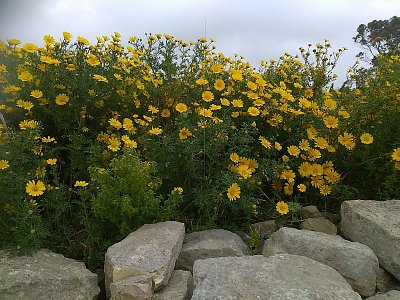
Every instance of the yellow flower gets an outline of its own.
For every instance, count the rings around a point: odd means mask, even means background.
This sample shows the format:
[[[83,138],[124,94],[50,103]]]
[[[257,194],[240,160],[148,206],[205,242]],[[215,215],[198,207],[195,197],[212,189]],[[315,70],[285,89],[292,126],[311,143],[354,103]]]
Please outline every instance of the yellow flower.
[[[158,127],[154,128],[153,126],[152,129],[151,129],[147,132],[152,135],[160,135],[162,133],[162,129]]]
[[[108,83],[108,79],[105,77],[101,75],[95,74],[93,75],[93,79],[98,80],[96,81]]]
[[[170,111],[167,109],[163,109],[161,112],[161,117],[166,118],[170,116]]]
[[[257,84],[251,81],[248,81],[247,83],[247,87],[251,90],[255,91],[257,88]]]
[[[287,150],[289,154],[293,156],[298,157],[298,156],[300,153],[300,151],[298,147],[293,145],[292,145],[288,147]]]
[[[51,165],[55,165],[57,161],[57,159],[55,158],[51,158],[46,160],[47,164]]]
[[[109,139],[109,145],[107,146],[111,151],[115,152],[119,150],[120,150],[120,146],[121,144],[118,138],[117,138],[114,137]]]
[[[171,193],[173,194],[177,194],[181,195],[183,192],[183,188],[181,187],[174,187],[174,188]]]
[[[28,82],[33,80],[33,75],[28,71],[24,71],[19,74],[18,79],[24,82]]]
[[[338,119],[336,117],[332,116],[329,116],[324,118],[324,123],[327,128],[337,128],[339,124]]]
[[[182,141],[183,140],[191,136],[192,136],[192,134],[190,130],[184,127],[184,128],[181,129],[179,133],[179,137]]]
[[[210,91],[204,91],[202,94],[202,99],[207,102],[211,102],[214,98],[214,96],[212,92]]]
[[[69,32],[63,32],[63,37],[65,41],[70,41],[72,36]]]
[[[311,161],[315,161],[317,159],[321,158],[321,152],[317,149],[310,148],[308,151],[308,159]]]
[[[86,38],[79,36],[77,38],[78,43],[80,43],[85,45],[89,45],[90,43]]]
[[[274,148],[279,151],[283,148],[282,147],[280,143],[279,142],[275,142],[274,144]]]
[[[9,166],[9,161],[7,160],[0,160],[0,170],[3,170],[9,168],[10,164]]]
[[[186,104],[182,103],[177,103],[176,108],[175,106],[176,111],[177,111],[181,113],[182,113],[186,112],[188,108],[187,108]]]
[[[361,143],[366,144],[371,144],[373,141],[373,136],[371,134],[367,133],[363,133],[360,138]]]
[[[45,143],[55,142],[55,138],[53,137],[47,136],[49,137],[42,137],[41,141]]]
[[[310,176],[312,171],[310,163],[306,162],[303,162],[298,169],[299,173],[302,177],[306,177]]]
[[[30,95],[35,98],[38,99],[42,97],[43,95],[43,93],[39,90],[33,90]]]
[[[304,93],[304,96],[307,98],[311,98],[313,95],[313,90],[311,89],[306,89]]]
[[[55,43],[55,41],[54,37],[53,37],[49,35],[45,35],[43,38],[43,42],[44,41],[46,45],[50,45],[54,43]]]
[[[39,48],[35,45],[31,43],[28,43],[24,44],[23,48],[25,52],[30,53],[35,53],[38,49]]]
[[[234,99],[233,101],[232,99],[232,105],[235,107],[239,107],[237,108],[243,107],[243,102],[242,100]]]
[[[35,182],[33,179],[26,184],[26,193],[31,196],[34,197],[42,195],[46,189],[46,188],[43,182],[39,180],[40,181]]]
[[[238,154],[236,153],[231,153],[230,156],[230,160],[234,162],[234,163],[238,163],[240,158]]]
[[[76,181],[74,185],[74,187],[85,187],[89,184],[85,181]]]
[[[119,130],[121,127],[122,129],[122,123],[116,119],[115,118],[111,118],[109,121],[109,124],[115,128]]]
[[[56,104],[61,106],[67,104],[69,101],[69,97],[64,93],[57,95],[55,101]]]
[[[324,184],[324,180],[322,176],[320,175],[316,176],[312,176],[311,181],[311,185],[318,188],[322,186]]]
[[[224,90],[225,86],[225,84],[223,80],[219,79],[217,79],[214,84],[214,88],[219,91],[220,91]]]
[[[261,136],[260,135],[259,139],[261,142],[262,146],[266,148],[266,149],[270,149],[272,146],[271,142],[269,141],[265,138]]]
[[[309,142],[307,140],[303,139],[302,139],[299,144],[299,148],[302,150],[307,151],[309,148]]]
[[[400,161],[400,147],[399,147],[395,149],[394,150],[391,156],[394,161]]]
[[[7,41],[9,45],[13,45],[15,46],[20,44],[21,42],[20,40],[13,38],[12,39],[8,39]]]
[[[326,149],[329,145],[327,141],[325,141],[327,140],[321,137],[319,137],[315,139],[315,147],[322,149]]]
[[[230,70],[230,72],[232,76],[232,78],[236,81],[242,81],[243,79],[243,71],[241,70]]]
[[[208,81],[207,80],[203,78],[198,78],[200,79],[196,80],[196,83],[199,85],[204,85],[208,83]]]
[[[330,98],[329,98],[324,101],[324,105],[328,110],[332,110],[336,108],[337,106],[337,105],[336,101]]]
[[[259,109],[255,107],[249,107],[247,111],[247,113],[251,116],[258,116],[260,113]]]
[[[323,184],[325,185],[323,185],[319,187],[320,193],[321,194],[325,196],[329,195],[330,193],[331,195],[331,187],[327,185]]]
[[[16,103],[18,107],[20,107],[29,111],[30,110],[34,107],[34,104],[32,102],[28,101],[24,101],[20,99],[16,101]]]
[[[230,201],[233,201],[239,198],[240,198],[241,189],[237,183],[233,183],[228,189],[227,192],[227,196]]]
[[[100,62],[96,56],[92,54],[89,54],[89,58],[85,61],[91,66],[95,66],[100,65]]]
[[[300,184],[298,185],[297,186],[298,190],[303,193],[305,192],[307,188],[305,184]]]
[[[225,98],[221,98],[220,101],[223,106],[229,106],[230,105],[230,101],[229,100]]]
[[[248,165],[240,165],[239,167],[238,165],[236,172],[237,170],[237,172],[241,177],[245,179],[250,177],[252,173],[252,172]]]
[[[346,147],[348,150],[352,150],[355,146],[354,137],[353,135],[346,132],[344,132],[342,136],[341,134],[338,138],[339,143]]]
[[[212,72],[216,74],[221,73],[224,67],[221,65],[212,65],[211,68]]]
[[[288,213],[289,212],[289,208],[288,204],[283,201],[279,201],[276,205],[276,210],[279,214],[284,215]]]

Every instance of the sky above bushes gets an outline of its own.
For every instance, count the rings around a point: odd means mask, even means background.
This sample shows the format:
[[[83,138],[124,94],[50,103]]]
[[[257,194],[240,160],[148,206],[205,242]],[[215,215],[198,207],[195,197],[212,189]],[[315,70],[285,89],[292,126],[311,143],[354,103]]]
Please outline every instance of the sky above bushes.
[[[95,43],[95,36],[110,35],[115,31],[123,35],[121,40],[125,41],[131,36],[144,37],[144,33],[167,33],[186,41],[195,40],[200,37],[213,38],[216,42],[217,51],[231,57],[236,52],[258,68],[260,60],[278,59],[283,53],[298,54],[298,47],[306,47],[308,43],[323,43],[324,39],[328,39],[335,50],[341,47],[350,49],[343,54],[336,70],[340,80],[344,80],[346,70],[356,61],[355,55],[362,50],[352,39],[356,34],[356,29],[360,23],[366,24],[375,19],[383,20],[400,14],[400,0],[279,0],[112,0],[0,0],[0,39],[17,38],[25,42],[31,42],[41,45],[43,36],[49,34],[59,39],[64,31],[68,31],[75,37],[80,35]]]

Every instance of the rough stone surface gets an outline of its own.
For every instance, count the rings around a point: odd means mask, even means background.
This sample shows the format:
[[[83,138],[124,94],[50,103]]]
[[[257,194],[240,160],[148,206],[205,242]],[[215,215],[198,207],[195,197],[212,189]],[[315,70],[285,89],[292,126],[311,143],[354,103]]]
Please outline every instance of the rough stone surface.
[[[162,289],[154,295],[154,300],[187,300],[191,299],[193,291],[193,280],[192,275],[189,271],[179,270],[174,270],[167,286]]]
[[[319,232],[283,227],[275,233],[267,240],[263,251],[263,255],[270,256],[280,253],[286,253],[305,256],[331,267],[340,273],[355,290],[363,296],[370,296],[375,293],[376,283],[376,277],[379,267],[378,260],[372,250],[366,246],[356,242],[347,241],[339,236],[334,236]]]
[[[100,290],[97,284],[97,275],[86,269],[84,263],[73,260],[44,249],[37,252],[32,256],[12,257],[7,255],[3,252],[0,258],[0,299],[5,300],[26,300],[39,299],[80,300],[95,299]]]
[[[203,260],[197,260],[194,264],[193,271],[194,285],[193,300],[216,299],[243,299],[250,300],[260,299],[279,300],[283,299],[290,300],[344,300],[361,299],[360,295],[354,292],[349,284],[334,269],[306,257],[286,254],[280,254],[271,257],[257,256],[227,257],[212,258]]]
[[[111,293],[110,300],[149,300],[153,299],[154,282],[152,277],[149,273],[148,275],[133,276],[111,283],[110,289]]]
[[[314,218],[316,218],[323,217],[322,213],[319,211],[317,207],[313,205],[308,205],[310,206],[305,206],[301,208],[300,213],[303,219]]]
[[[311,218],[307,219],[301,223],[301,228],[307,230],[322,232],[328,234],[332,235],[336,235],[337,233],[337,228],[333,223],[326,219],[322,217],[323,218]]]
[[[124,240],[109,247],[105,255],[105,281],[107,297],[110,297],[110,287],[111,283],[133,276],[148,275],[152,275],[155,286],[155,291],[167,284],[175,265],[175,263],[181,249],[185,231],[184,224],[172,221],[168,221],[155,224],[147,224],[141,227],[127,236]]]
[[[379,268],[377,275],[377,292],[384,293],[388,292],[391,290],[400,290],[400,282],[392,275],[382,268]]]
[[[400,229],[400,200],[377,201],[367,200],[354,200],[343,202],[341,208],[341,233],[350,240],[362,243],[370,247],[377,256],[382,267],[400,280]]]
[[[265,221],[256,223],[250,225],[250,227],[258,229],[260,234],[261,239],[266,239],[270,237],[274,232],[278,230],[278,228],[276,225],[275,220],[269,220]]]
[[[400,298],[400,291],[396,290],[395,290],[382,294],[377,294],[373,296],[366,299],[367,300],[399,300]]]
[[[203,259],[215,257],[242,256],[249,253],[248,247],[238,235],[229,231],[221,229],[211,229],[213,230],[208,230],[190,233],[185,236],[181,252],[177,261],[176,262],[176,269],[180,269],[187,270],[192,272],[193,264],[197,259]]]

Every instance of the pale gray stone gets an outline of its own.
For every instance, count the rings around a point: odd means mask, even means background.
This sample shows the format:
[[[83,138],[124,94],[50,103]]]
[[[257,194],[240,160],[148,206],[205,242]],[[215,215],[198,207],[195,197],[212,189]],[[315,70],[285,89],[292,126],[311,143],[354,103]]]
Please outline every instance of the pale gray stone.
[[[110,289],[111,295],[110,300],[153,300],[154,283],[152,275],[148,274],[147,275],[133,276],[111,283]]]
[[[308,230],[321,232],[332,235],[336,235],[337,233],[337,228],[333,223],[326,219],[322,217],[323,218],[311,218],[307,219],[302,222],[300,227],[303,229]]]
[[[400,291],[396,290],[393,290],[383,294],[377,294],[373,296],[366,299],[367,300],[400,300]]]
[[[216,299],[239,299],[254,300],[258,299],[281,300],[346,300],[361,299],[360,295],[354,292],[349,284],[341,277],[339,273],[330,267],[303,256],[280,254],[270,257],[259,256],[223,257],[198,260],[194,263],[193,271],[194,285],[193,300]]]
[[[175,265],[175,263],[181,249],[185,231],[184,224],[172,221],[168,221],[155,224],[147,224],[141,227],[127,236],[124,240],[109,247],[105,255],[105,281],[107,298],[110,296],[110,287],[111,283],[131,277],[145,275],[151,275],[153,278],[155,291],[167,284]]]
[[[11,257],[3,252],[0,261],[0,299],[5,300],[30,300],[35,299],[82,300],[95,299],[100,291],[97,282],[97,275],[91,272],[85,267],[84,263],[73,260],[52,252],[50,250],[42,249],[31,256]]]
[[[174,270],[170,279],[167,286],[163,288],[154,295],[154,300],[187,300],[191,299],[193,291],[193,280],[192,275],[189,271],[179,270]]]
[[[300,213],[303,219],[314,218],[316,218],[323,217],[322,213],[319,211],[317,207],[313,205],[308,205],[310,206],[305,206],[301,208]]]
[[[271,256],[280,253],[286,253],[305,256],[331,267],[335,269],[353,288],[357,292],[364,296],[370,296],[375,293],[376,285],[376,275],[379,268],[378,259],[370,248],[360,243],[348,241],[339,236],[334,236],[319,232],[284,227],[276,232],[266,241],[263,252],[263,256]]]
[[[198,259],[202,259],[214,257],[237,256],[242,256],[249,253],[249,248],[237,234],[223,229],[214,229],[202,231],[194,232],[186,235],[183,244],[178,260],[176,262],[176,269],[180,269],[192,271],[194,261]]]
[[[341,233],[350,240],[362,243],[370,247],[378,257],[380,265],[400,281],[400,200],[377,201],[367,200],[354,200],[343,202],[341,208]]]
[[[377,275],[377,292],[384,293],[388,292],[391,290],[400,290],[400,282],[392,275],[388,272],[382,268],[379,268]]]

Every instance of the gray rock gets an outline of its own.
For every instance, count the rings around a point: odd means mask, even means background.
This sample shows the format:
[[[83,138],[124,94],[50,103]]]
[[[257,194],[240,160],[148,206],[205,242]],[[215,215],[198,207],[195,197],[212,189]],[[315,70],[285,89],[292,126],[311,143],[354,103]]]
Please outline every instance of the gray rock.
[[[166,285],[174,268],[176,260],[181,249],[185,231],[184,224],[178,222],[168,221],[155,224],[146,224],[127,236],[124,240],[109,247],[105,255],[105,284],[107,297],[110,297],[110,284],[133,276],[150,275],[153,277],[155,291]]]
[[[252,224],[249,226],[251,227],[259,230],[260,235],[262,239],[266,239],[270,237],[274,232],[278,230],[278,228],[275,222],[275,220],[268,220],[266,221],[260,222]]]
[[[84,263],[73,260],[44,249],[37,252],[32,256],[11,257],[3,253],[0,259],[0,298],[3,300],[12,300],[53,299],[68,300],[72,299],[80,300],[95,299],[100,291],[97,282],[97,275],[86,269]]]
[[[400,298],[400,291],[397,290],[393,290],[384,294],[377,294],[373,296],[366,299],[367,300],[399,300]]]
[[[303,219],[314,218],[316,218],[323,217],[322,213],[319,211],[317,207],[313,205],[308,205],[310,206],[305,206],[301,208],[300,213]]]
[[[244,299],[248,300],[259,299],[279,300],[283,299],[290,300],[342,300],[362,299],[359,295],[353,291],[350,285],[334,269],[306,257],[286,254],[281,254],[270,257],[256,256],[228,257],[223,257],[198,260],[194,263],[193,271],[194,285],[193,300],[214,299]]]
[[[303,229],[308,230],[321,232],[332,235],[336,235],[337,233],[337,228],[333,223],[326,219],[322,217],[323,218],[309,218],[302,222],[300,227]]]
[[[387,293],[391,290],[400,290],[400,282],[392,275],[382,268],[379,268],[377,275],[377,292],[383,293]]]
[[[400,200],[377,201],[367,200],[354,200],[343,202],[341,208],[341,233],[350,240],[362,243],[370,247],[378,257],[380,265],[400,281]]]
[[[370,248],[360,243],[347,241],[339,236],[334,236],[319,232],[283,227],[275,233],[266,241],[263,252],[263,256],[271,256],[280,253],[286,253],[305,256],[331,267],[335,269],[353,288],[357,292],[364,296],[370,296],[375,293],[376,283],[376,275],[379,268],[378,259]]]
[[[177,261],[176,262],[176,269],[192,271],[194,261],[198,259],[203,259],[215,257],[238,256],[242,256],[249,253],[248,247],[238,235],[229,231],[221,229],[214,229],[210,230],[200,231],[188,234],[185,236],[181,252]]]
[[[111,283],[110,289],[111,293],[111,300],[152,300],[153,298],[154,283],[153,278],[150,274],[147,275],[133,276]]]
[[[191,299],[193,291],[193,280],[192,275],[189,271],[179,270],[174,270],[170,279],[167,286],[162,289],[154,295],[154,300],[187,300]]]

